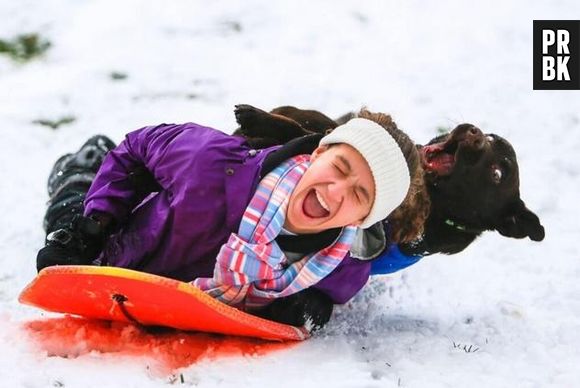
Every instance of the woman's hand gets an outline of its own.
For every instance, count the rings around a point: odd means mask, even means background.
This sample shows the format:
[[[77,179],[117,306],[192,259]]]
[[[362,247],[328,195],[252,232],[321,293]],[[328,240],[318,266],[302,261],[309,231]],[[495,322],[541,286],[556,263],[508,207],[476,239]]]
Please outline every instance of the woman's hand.
[[[288,297],[277,299],[263,310],[256,312],[258,316],[278,322],[295,326],[302,326],[307,325],[311,332],[321,329],[330,319],[333,309],[333,302],[327,295],[318,290],[313,288],[309,288]]]
[[[39,271],[46,267],[57,265],[85,265],[89,264],[98,257],[104,245],[106,237],[113,224],[112,217],[104,213],[100,213],[92,217],[76,216],[69,226],[52,232],[46,237],[46,245],[38,252],[37,259],[37,270]]]

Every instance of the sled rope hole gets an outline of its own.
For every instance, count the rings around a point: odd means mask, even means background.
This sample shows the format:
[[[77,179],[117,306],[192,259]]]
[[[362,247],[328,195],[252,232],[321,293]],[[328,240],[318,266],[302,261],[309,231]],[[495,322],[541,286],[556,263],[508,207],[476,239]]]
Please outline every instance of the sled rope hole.
[[[129,313],[124,303],[129,299],[124,295],[120,294],[114,294],[113,293],[112,298],[117,304],[120,310],[123,314],[130,322],[134,324],[139,328],[145,331],[147,331],[147,330],[146,326],[141,323],[133,316]]]

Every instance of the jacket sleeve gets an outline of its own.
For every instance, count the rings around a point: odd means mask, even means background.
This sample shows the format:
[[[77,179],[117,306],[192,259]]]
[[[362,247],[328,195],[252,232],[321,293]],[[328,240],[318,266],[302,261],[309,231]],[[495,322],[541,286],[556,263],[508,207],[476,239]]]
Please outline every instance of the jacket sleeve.
[[[172,165],[181,161],[167,157],[168,150],[171,146],[172,141],[182,133],[186,127],[182,125],[162,125],[146,127],[127,134],[125,140],[107,154],[90,188],[85,201],[85,216],[98,212],[109,214],[119,223],[123,223],[136,205],[141,201],[130,178],[130,174],[138,169],[146,168],[163,190],[171,190],[173,175],[168,173]]]
[[[418,255],[406,255],[402,253],[397,244],[391,244],[388,248],[383,251],[378,257],[371,262],[371,275],[378,275],[394,273],[410,266],[418,262],[424,256]]]
[[[313,287],[321,291],[330,297],[335,304],[344,304],[354,296],[367,282],[369,278],[371,266],[371,261],[357,260],[348,254],[337,267],[331,273],[316,284]]]

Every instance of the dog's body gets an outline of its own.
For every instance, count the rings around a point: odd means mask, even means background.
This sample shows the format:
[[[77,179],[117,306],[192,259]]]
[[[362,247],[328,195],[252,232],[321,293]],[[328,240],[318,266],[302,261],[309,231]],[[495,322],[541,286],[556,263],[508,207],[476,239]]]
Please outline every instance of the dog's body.
[[[426,146],[418,146],[424,171],[424,177],[431,201],[431,209],[422,238],[409,244],[403,244],[400,248],[404,253],[416,255],[427,255],[437,253],[455,254],[462,251],[486,230],[495,230],[507,237],[518,238],[528,237],[536,242],[544,239],[544,230],[537,216],[527,208],[520,198],[518,166],[515,153],[512,147],[505,139],[493,134],[484,135],[481,130],[470,124],[461,124],[448,134],[434,138]],[[234,133],[246,137],[250,143],[258,148],[285,143],[294,138],[313,133],[324,133],[356,116],[350,112],[335,121],[316,111],[300,109],[288,106],[277,108],[268,113],[248,105],[239,105],[236,110],[236,117],[241,127]]]

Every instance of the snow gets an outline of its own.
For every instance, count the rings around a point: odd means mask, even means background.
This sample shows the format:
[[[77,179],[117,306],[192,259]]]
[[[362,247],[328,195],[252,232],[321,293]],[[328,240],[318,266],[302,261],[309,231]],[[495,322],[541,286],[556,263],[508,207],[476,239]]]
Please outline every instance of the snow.
[[[221,386],[384,387],[578,387],[580,358],[580,296],[579,213],[580,163],[576,153],[580,146],[580,91],[532,91],[532,21],[578,18],[580,5],[577,1],[404,1],[214,1],[56,0],[42,1],[0,1],[0,39],[27,32],[39,32],[54,44],[43,59],[19,65],[0,55],[0,191],[0,379],[3,387],[155,387],[169,385]],[[290,347],[210,339],[195,343],[195,336],[145,337],[128,327],[101,328],[65,320],[45,321],[55,316],[17,303],[17,295],[35,275],[34,258],[44,239],[41,225],[46,199],[46,177],[56,157],[78,148],[89,135],[103,132],[119,142],[126,132],[152,123],[194,121],[230,131],[236,127],[232,110],[235,103],[249,103],[265,109],[287,104],[317,109],[335,117],[366,104],[372,110],[388,112],[419,143],[434,137],[437,127],[453,127],[464,120],[509,139],[519,156],[522,198],[540,216],[547,233],[542,243],[504,238],[489,232],[458,256],[432,256],[400,274],[375,278],[353,301],[336,309],[331,323],[316,338]],[[56,119],[71,114],[77,120],[54,131],[31,122],[40,118]],[[173,370],[163,360],[178,353],[187,361],[173,364]],[[127,73],[127,80],[111,81],[110,72]],[[190,346],[196,357],[176,351],[179,346]]]

